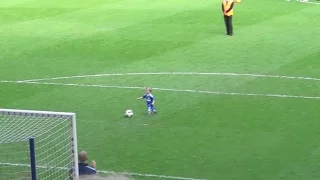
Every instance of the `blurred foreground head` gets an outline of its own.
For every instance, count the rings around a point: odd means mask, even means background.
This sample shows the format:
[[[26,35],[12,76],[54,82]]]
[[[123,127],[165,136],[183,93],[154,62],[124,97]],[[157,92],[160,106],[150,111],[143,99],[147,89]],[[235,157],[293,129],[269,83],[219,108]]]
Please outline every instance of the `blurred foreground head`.
[[[80,162],[86,162],[88,159],[88,155],[86,151],[81,151],[80,153],[79,151],[78,158]]]

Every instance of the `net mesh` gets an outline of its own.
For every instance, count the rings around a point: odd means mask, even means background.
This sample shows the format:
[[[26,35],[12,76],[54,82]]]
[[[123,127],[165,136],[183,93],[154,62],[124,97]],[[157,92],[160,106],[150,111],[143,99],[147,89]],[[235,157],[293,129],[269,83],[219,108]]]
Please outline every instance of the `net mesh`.
[[[0,173],[6,176],[0,176],[0,180],[30,178],[30,166],[28,140],[31,136],[35,138],[35,147],[37,171],[37,175],[38,179],[63,180],[74,176],[74,157],[72,131],[72,116],[68,115],[56,115],[41,113],[11,112],[7,112],[4,110],[0,110]]]
[[[20,164],[28,164],[29,162],[29,158],[28,154],[29,150],[29,146],[27,142],[26,141],[24,142],[16,142],[6,143],[0,144],[0,162],[1,160],[0,169],[0,179],[8,179],[12,180],[17,179],[31,179],[30,170],[31,169],[26,166],[20,166]]]

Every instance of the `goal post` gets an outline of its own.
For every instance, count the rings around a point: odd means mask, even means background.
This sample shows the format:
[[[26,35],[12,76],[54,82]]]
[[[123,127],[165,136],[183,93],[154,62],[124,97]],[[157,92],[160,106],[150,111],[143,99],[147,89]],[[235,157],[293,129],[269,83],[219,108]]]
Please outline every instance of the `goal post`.
[[[29,137],[29,142],[30,158],[30,164],[31,176],[31,180],[37,180],[36,165],[35,147],[35,140],[32,136],[30,139]]]
[[[0,109],[0,173],[1,175],[0,180],[15,179],[22,179],[26,178],[31,179],[69,180],[77,180],[79,177],[78,167],[77,146],[77,138],[76,117],[76,113],[25,110],[5,109]],[[34,152],[31,151],[33,147]]]

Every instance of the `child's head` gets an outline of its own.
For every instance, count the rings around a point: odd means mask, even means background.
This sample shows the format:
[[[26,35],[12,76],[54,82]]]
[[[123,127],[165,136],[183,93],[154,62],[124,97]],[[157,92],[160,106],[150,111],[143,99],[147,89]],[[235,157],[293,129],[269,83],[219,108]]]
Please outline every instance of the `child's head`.
[[[146,88],[146,93],[149,94],[152,92],[152,88],[151,87],[147,87],[149,88]]]

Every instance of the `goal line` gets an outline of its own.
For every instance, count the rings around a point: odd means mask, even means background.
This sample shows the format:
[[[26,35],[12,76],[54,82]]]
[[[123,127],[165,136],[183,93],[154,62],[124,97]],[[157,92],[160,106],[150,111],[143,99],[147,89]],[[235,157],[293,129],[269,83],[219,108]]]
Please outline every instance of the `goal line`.
[[[133,176],[147,177],[151,177],[161,179],[169,179],[186,180],[208,180],[206,179],[192,178],[176,176],[159,175],[153,174],[144,174],[138,173],[122,172],[118,172],[102,170],[98,170],[97,172],[103,174],[119,174]],[[0,165],[14,166],[21,167],[30,167],[30,165],[28,164],[18,164],[10,163],[0,162]],[[64,170],[68,170],[68,168],[63,167],[45,166],[37,166],[37,168],[42,169],[53,169]]]

